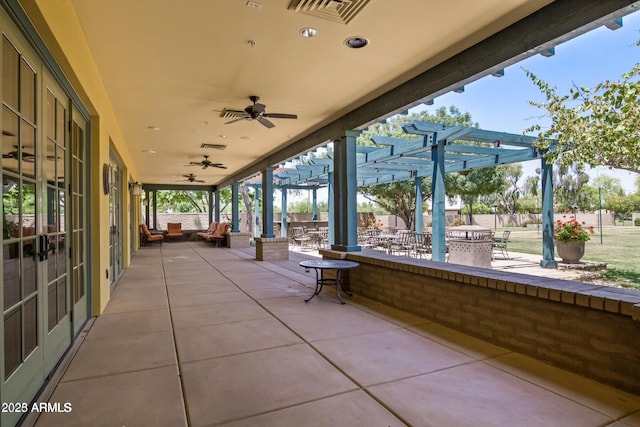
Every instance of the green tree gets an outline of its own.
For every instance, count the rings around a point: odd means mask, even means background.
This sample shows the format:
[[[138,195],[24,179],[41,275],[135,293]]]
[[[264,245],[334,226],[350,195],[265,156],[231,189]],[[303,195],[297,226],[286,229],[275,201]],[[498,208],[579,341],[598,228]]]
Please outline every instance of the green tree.
[[[495,167],[504,175],[504,184],[502,189],[499,193],[503,207],[502,212],[514,213],[518,211],[519,199],[521,195],[522,191],[519,181],[522,177],[523,169],[522,165],[518,163],[513,163]]]
[[[174,211],[186,213],[193,212],[208,212],[208,191],[174,190],[161,190],[156,192],[158,212],[169,212]]]
[[[455,174],[450,174],[453,178],[450,182],[447,190],[448,194],[454,194],[460,196],[468,214],[469,224],[473,224],[473,205],[481,195],[491,195],[505,188],[505,176],[504,169],[495,167],[491,168],[485,168],[466,171]]]
[[[527,75],[546,97],[546,102],[530,102],[530,104],[546,111],[552,122],[545,130],[538,123],[524,132],[537,131],[539,135],[538,147],[546,151],[545,157],[549,161],[559,161],[566,166],[575,163],[587,164],[592,167],[603,165],[640,173],[640,151],[638,147],[640,143],[640,64],[636,63],[630,71],[622,75],[620,80],[602,82],[592,89],[580,86],[574,86],[567,95],[559,95],[554,88],[527,70]],[[572,101],[577,104],[571,108]],[[550,140],[555,137],[555,142]]]
[[[624,190],[619,179],[606,175],[600,175],[593,179],[592,184],[585,185],[581,191],[587,194],[592,203],[591,204],[590,210],[594,211],[598,209],[600,200],[601,200],[604,206],[609,199],[616,196],[624,196]]]
[[[640,194],[636,193],[628,196],[623,195],[619,196],[614,196],[608,199],[605,205],[605,208],[615,213],[616,218],[621,219],[629,219],[632,212],[640,211]]]
[[[588,174],[584,172],[584,168],[578,164],[567,166],[563,164],[559,164],[554,170],[553,178],[555,209],[559,212],[573,212],[573,206],[578,206],[579,210],[591,210],[594,200],[590,197],[590,193],[585,190],[590,179]]]

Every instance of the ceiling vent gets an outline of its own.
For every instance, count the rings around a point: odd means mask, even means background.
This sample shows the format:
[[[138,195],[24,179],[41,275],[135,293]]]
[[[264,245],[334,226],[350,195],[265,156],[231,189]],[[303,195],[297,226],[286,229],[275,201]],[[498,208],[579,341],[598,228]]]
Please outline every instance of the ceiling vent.
[[[203,143],[201,146],[201,148],[209,149],[213,149],[222,150],[226,149],[227,145],[221,144],[217,144]]]
[[[347,24],[360,13],[370,0],[292,0],[289,6],[289,10],[294,10],[298,12],[304,13],[332,21]]]

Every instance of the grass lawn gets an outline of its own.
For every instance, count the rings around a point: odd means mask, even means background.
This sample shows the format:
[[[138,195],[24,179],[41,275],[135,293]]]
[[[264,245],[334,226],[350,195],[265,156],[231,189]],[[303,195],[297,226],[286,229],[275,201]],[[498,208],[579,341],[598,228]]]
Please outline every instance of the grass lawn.
[[[602,245],[600,241],[600,230],[596,229],[590,241],[586,242],[585,255],[582,260],[587,261],[604,262],[608,264],[608,269],[613,270],[613,276],[620,276],[635,283],[640,285],[640,227],[604,227],[602,234]],[[542,255],[542,233],[536,229],[526,228],[509,228],[504,230],[511,230],[511,234],[508,247],[509,251]],[[496,234],[503,232],[499,228]]]

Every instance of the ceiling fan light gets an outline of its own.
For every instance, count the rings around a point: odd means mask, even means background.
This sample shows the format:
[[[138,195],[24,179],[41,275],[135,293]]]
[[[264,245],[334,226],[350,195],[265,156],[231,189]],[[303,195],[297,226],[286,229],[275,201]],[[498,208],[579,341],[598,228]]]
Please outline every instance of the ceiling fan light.
[[[365,47],[369,44],[369,40],[363,37],[355,36],[349,38],[345,40],[344,44],[348,47],[354,49],[359,49]]]
[[[303,37],[308,38],[312,38],[317,37],[318,33],[316,29],[311,27],[306,27],[301,29],[299,33]]]

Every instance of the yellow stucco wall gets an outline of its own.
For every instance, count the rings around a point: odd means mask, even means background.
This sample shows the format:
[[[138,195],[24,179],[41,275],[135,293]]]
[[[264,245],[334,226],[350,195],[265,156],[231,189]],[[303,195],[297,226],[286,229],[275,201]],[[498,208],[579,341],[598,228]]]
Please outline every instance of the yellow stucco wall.
[[[90,113],[92,117],[90,134],[91,138],[90,180],[91,190],[91,228],[89,232],[89,242],[92,252],[91,265],[92,311],[95,316],[102,313],[110,297],[110,281],[105,273],[109,268],[109,197],[102,192],[102,165],[109,162],[110,149],[115,151],[123,164],[124,180],[131,179],[138,181],[136,169],[105,90],[100,73],[93,59],[70,0],[22,0],[20,3]],[[128,186],[125,185],[121,203],[124,217],[123,230],[123,251],[124,267],[128,266],[130,259],[130,238],[129,197]],[[132,219],[137,225],[140,217]]]

